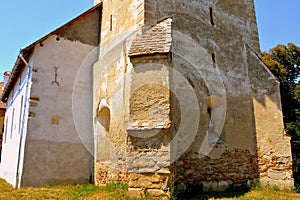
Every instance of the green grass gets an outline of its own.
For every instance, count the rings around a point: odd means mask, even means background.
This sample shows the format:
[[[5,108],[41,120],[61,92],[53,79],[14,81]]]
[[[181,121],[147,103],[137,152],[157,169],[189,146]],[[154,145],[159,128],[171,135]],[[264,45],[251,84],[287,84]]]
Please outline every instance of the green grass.
[[[190,199],[197,200],[211,200],[215,199],[222,200],[296,200],[300,199],[300,194],[297,193],[293,191],[287,190],[280,190],[279,187],[275,186],[265,187],[261,187],[257,186],[250,189],[248,188],[241,188],[233,190],[228,190],[220,193],[214,192],[206,193],[208,194],[197,195],[197,197]]]
[[[36,188],[25,188],[15,189],[10,185],[6,183],[3,179],[0,179],[0,199],[7,200],[21,200],[34,199],[38,200],[43,199],[51,199],[72,200],[83,199],[92,200],[96,199],[103,200],[138,200],[136,199],[132,199],[127,196],[127,184],[114,182],[109,183],[105,186],[85,185],[65,185],[51,186]],[[300,194],[290,191],[279,190],[279,187],[274,187],[264,188],[256,187],[249,190],[250,189],[244,190],[243,189],[232,191],[228,191],[220,193],[211,192],[206,194],[200,195],[190,199],[197,200],[206,200],[210,199],[227,200],[233,199],[234,200],[295,200],[300,199]],[[179,200],[184,199],[179,196],[178,197],[174,196],[173,200]],[[144,200],[153,200],[156,198],[146,197],[145,196]]]
[[[97,194],[99,194],[99,198],[103,197],[105,199],[108,194],[104,187],[101,187],[93,185],[64,185],[52,186],[36,188],[29,188],[31,187],[25,188],[15,189],[10,185],[6,183],[3,179],[0,179],[0,199],[21,199],[25,199],[23,200],[32,199],[86,199],[92,197]]]
[[[106,191],[110,192],[109,196],[114,199],[128,199],[127,195],[127,191],[128,187],[127,188],[127,183],[121,182],[120,183],[116,182],[111,182],[107,183],[105,187]]]

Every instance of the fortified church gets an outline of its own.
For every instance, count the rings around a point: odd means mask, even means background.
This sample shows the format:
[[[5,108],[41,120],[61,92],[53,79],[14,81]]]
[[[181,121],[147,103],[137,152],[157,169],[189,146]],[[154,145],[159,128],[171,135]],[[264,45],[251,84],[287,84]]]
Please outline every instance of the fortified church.
[[[94,7],[21,50],[1,98],[7,105],[4,128],[0,176],[16,187],[69,183],[88,183],[105,184],[111,181],[125,181],[128,185],[128,192],[132,197],[147,194],[168,198],[172,188],[181,191],[221,191],[228,188],[259,183],[288,188],[293,186],[290,138],[285,135],[283,124],[279,88],[279,82],[262,62],[253,0],[103,0],[94,2]]]

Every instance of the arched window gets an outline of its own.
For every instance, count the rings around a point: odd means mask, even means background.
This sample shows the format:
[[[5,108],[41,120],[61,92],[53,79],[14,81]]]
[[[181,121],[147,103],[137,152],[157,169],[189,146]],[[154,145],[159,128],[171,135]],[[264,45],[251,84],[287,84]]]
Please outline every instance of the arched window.
[[[110,123],[111,118],[110,109],[105,100],[103,99],[100,104],[97,112],[96,119],[96,141],[97,139],[96,146],[96,157],[98,162],[105,161],[109,161],[110,159],[110,146],[111,142],[109,141]]]
[[[97,119],[101,126],[105,129],[106,133],[108,133],[110,128],[110,109],[108,107],[104,107],[98,112],[97,117]]]

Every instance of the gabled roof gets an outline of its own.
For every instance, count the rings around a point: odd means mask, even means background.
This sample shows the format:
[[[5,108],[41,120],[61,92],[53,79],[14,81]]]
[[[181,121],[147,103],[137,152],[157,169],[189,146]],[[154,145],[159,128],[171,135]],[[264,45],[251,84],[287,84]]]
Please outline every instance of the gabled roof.
[[[100,3],[83,13],[77,17],[70,21],[53,31],[36,41],[31,44],[23,49],[21,49],[20,53],[26,61],[29,61],[32,54],[36,45],[40,44],[51,36],[56,35],[66,29],[72,25],[76,22],[85,18],[91,14],[95,11],[102,8],[102,3]],[[12,70],[12,73],[6,85],[0,98],[1,101],[6,102],[9,95],[20,75],[26,67],[26,65],[20,57],[20,55],[19,55],[16,61]]]
[[[129,53],[129,57],[133,57],[137,56],[148,55],[158,53],[168,53],[171,51],[172,37],[172,18],[168,18],[158,23],[141,35],[137,36],[132,43],[131,48]]]

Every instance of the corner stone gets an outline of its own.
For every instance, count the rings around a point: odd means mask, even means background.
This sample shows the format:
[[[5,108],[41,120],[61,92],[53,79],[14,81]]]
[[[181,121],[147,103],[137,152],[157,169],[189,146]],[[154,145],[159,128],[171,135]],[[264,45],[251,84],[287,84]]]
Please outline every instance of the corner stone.
[[[142,198],[144,197],[144,193],[143,189],[139,188],[128,188],[128,193],[127,193],[129,198]]]
[[[168,194],[163,191],[159,189],[149,189],[146,191],[150,196],[155,197],[159,197],[168,196],[166,195]]]

